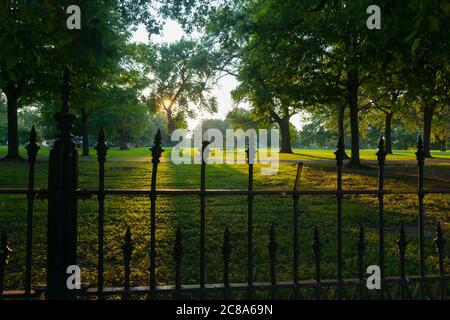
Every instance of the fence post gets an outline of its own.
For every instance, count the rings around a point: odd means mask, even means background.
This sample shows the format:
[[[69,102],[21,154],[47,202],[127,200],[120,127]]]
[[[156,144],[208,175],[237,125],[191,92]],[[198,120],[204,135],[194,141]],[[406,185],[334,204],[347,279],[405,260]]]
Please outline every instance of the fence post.
[[[207,148],[210,142],[203,140],[201,150],[201,155],[202,163],[201,161],[200,194],[200,288],[203,289],[205,288],[205,244],[206,238],[205,240],[206,219],[205,215],[206,189],[206,166],[209,149],[207,151]]]
[[[294,283],[296,287],[294,292],[294,296],[297,297],[298,295],[299,270],[299,235],[298,231],[299,225],[299,199],[300,197],[298,193],[299,190],[300,180],[303,168],[303,162],[298,163],[296,176],[293,191],[293,205],[294,209],[293,216],[293,259],[294,259],[293,264],[293,277]]]
[[[342,183],[343,163],[345,155],[345,148],[344,143],[343,136],[339,136],[337,150],[335,153],[337,166],[337,231],[337,247],[338,255],[337,253],[338,275],[338,284],[337,291],[339,301],[343,296],[343,231],[342,202],[343,198],[342,189]]]
[[[385,257],[384,218],[384,169],[386,156],[387,154],[385,148],[385,140],[383,136],[380,139],[378,147],[378,152],[376,153],[378,162],[378,198],[379,220],[379,254],[380,278],[381,287],[380,294],[380,298],[383,299],[384,297],[384,289],[385,267]]]
[[[105,165],[108,146],[106,145],[105,134],[102,126],[98,137],[97,145],[94,147],[97,151],[97,160],[99,164],[99,173],[98,196],[98,206],[99,210],[98,223],[98,279],[97,283],[98,289],[99,294],[103,292],[104,286],[104,216],[105,198],[106,196],[104,188],[105,182]],[[98,296],[103,300],[103,295]]]
[[[248,298],[252,300],[253,294],[253,272],[254,268],[253,255],[253,204],[254,200],[253,189],[253,178],[254,174],[253,170],[254,166],[254,160],[256,151],[255,148],[255,142],[252,134],[249,139],[249,145],[246,151],[248,168],[248,195],[247,200],[248,204],[247,209],[248,209],[247,220],[247,252],[248,260],[247,271],[248,277]]]
[[[418,219],[419,227],[419,246],[420,268],[420,274],[421,278],[419,282],[419,290],[421,299],[424,299],[424,285],[423,281],[425,277],[426,270],[425,269],[425,241],[424,224],[425,220],[424,205],[424,178],[425,152],[421,136],[419,136],[416,155],[418,170],[418,195],[419,215]]]
[[[151,291],[150,295],[151,299],[155,300],[157,296],[156,293],[156,229],[156,201],[157,197],[156,192],[156,184],[158,164],[160,163],[160,158],[163,151],[164,151],[161,146],[162,141],[161,137],[161,133],[159,128],[157,132],[154,139],[154,143],[151,149],[152,157],[151,195],[150,196],[151,205],[150,214],[150,291]]]
[[[70,92],[69,71],[67,66],[64,71],[64,79],[62,87],[62,110],[54,115],[59,130],[59,134],[50,153],[49,162],[48,193],[48,249],[47,272],[47,299],[76,299],[75,292],[68,289],[66,283],[67,276],[66,271],[68,266],[77,264],[77,199],[75,193],[78,183],[78,153],[71,133],[76,116],[69,112],[69,96]]]
[[[32,274],[31,275],[32,257],[32,247],[33,225],[33,205],[35,197],[34,191],[35,173],[35,164],[38,151],[40,148],[37,144],[37,137],[34,125],[31,130],[30,135],[29,143],[26,147],[28,156],[29,166],[28,184],[27,205],[27,238],[26,242],[25,279],[25,292],[30,294],[31,290]]]

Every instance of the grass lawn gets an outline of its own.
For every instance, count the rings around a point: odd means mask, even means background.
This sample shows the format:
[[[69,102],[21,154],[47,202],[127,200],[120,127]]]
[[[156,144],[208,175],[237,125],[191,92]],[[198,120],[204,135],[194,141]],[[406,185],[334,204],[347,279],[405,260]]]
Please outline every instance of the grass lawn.
[[[123,237],[127,226],[131,227],[134,245],[131,285],[148,285],[149,273],[149,199],[145,197],[108,196],[106,200],[105,221],[105,280],[107,286],[122,286],[124,273],[122,258]],[[199,283],[199,200],[197,196],[170,197],[158,197],[157,206],[157,278],[159,284],[173,284],[174,271],[172,254],[176,228],[180,227],[183,237],[182,279],[184,284]],[[231,234],[232,247],[230,276],[232,282],[246,282],[246,256],[247,204],[245,196],[207,197],[206,238],[206,279],[208,283],[220,283],[222,279],[222,243],[224,227],[228,226]],[[277,245],[277,280],[288,280],[292,278],[292,198],[288,196],[256,196],[254,208],[254,245],[255,281],[268,281],[270,273],[269,256],[267,248],[270,225],[275,225]],[[319,226],[322,245],[322,278],[336,278],[336,201],[334,196],[301,196],[300,201],[300,274],[303,280],[314,276],[314,263],[311,245],[314,226]],[[346,278],[357,276],[357,260],[356,241],[360,224],[364,225],[367,239],[366,264],[377,264],[378,231],[377,197],[373,196],[344,196],[344,269]],[[386,275],[398,275],[399,261],[396,242],[401,223],[405,225],[409,244],[407,254],[407,270],[409,274],[418,274],[417,196],[413,195],[386,196],[385,212],[386,226]],[[0,195],[0,230],[6,230],[13,250],[6,273],[7,289],[23,288],[26,222],[26,197]],[[97,200],[94,198],[79,202],[79,259],[83,283],[96,284],[97,234]],[[437,272],[438,262],[433,241],[437,221],[442,222],[446,234],[450,235],[450,195],[430,195],[425,198],[426,212],[426,236],[427,268],[430,273]],[[106,188],[149,188],[151,165],[143,162],[122,161],[106,163]],[[45,283],[46,245],[46,201],[35,200],[33,248],[33,285]],[[159,167],[158,188],[199,188],[199,165],[175,165],[164,161]],[[207,169],[207,188],[245,189],[247,185],[246,165],[209,165]],[[301,189],[335,189],[335,164],[325,162],[306,164],[301,184]],[[281,163],[278,175],[260,176],[261,165],[255,165],[255,189],[291,189],[295,178],[296,164]],[[414,189],[416,185],[416,167],[412,164],[392,164],[386,167],[386,189]],[[344,189],[377,188],[376,166],[363,169],[344,169]],[[0,163],[0,187],[27,187],[27,163]],[[426,166],[426,188],[448,188],[450,184],[450,162],[437,163]],[[81,161],[79,188],[95,188],[97,184],[97,163],[93,161]],[[46,188],[48,162],[42,160],[37,162],[37,177],[36,188]],[[332,156],[332,151],[311,151],[295,150],[317,158]],[[132,158],[146,155],[148,148],[140,148],[124,153]],[[125,157],[113,148],[109,155]],[[413,158],[413,150],[403,156]],[[446,267],[450,269],[450,260],[446,259]],[[450,257],[450,245],[445,251]]]
[[[335,159],[334,150],[293,149],[294,154],[279,154],[280,159],[291,160],[330,160]],[[110,148],[108,151],[108,156],[114,158],[149,158],[151,155],[149,147],[141,147],[137,148],[132,148],[128,150],[119,150],[119,148]],[[387,156],[387,160],[415,160],[415,150],[394,150],[392,155]],[[376,154],[377,150],[369,149],[362,149],[360,152],[360,156],[362,160],[376,160]],[[437,150],[432,150],[432,156],[436,159],[450,159],[450,151],[444,152]],[[42,147],[39,151],[39,156],[48,157],[49,151],[49,147]],[[162,155],[162,157],[170,157],[172,147],[164,147],[165,152]],[[0,146],[0,157],[6,155],[7,147],[5,146]],[[26,151],[23,145],[19,151],[22,156],[26,158]],[[91,147],[90,156],[96,157],[96,150]],[[351,155],[351,151],[347,150],[348,155]]]

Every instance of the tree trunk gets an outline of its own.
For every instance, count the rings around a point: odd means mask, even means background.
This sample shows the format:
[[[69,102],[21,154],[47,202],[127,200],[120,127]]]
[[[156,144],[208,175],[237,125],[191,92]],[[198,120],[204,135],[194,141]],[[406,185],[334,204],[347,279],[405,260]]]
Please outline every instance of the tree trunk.
[[[436,105],[435,101],[430,103],[431,104],[425,105],[424,109],[423,118],[424,116],[423,138],[423,142],[424,150],[426,158],[432,158],[430,150],[430,146],[431,140],[430,141],[432,125],[432,120],[434,113]]]
[[[341,136],[343,141],[345,141],[345,136],[344,119],[346,106],[344,105],[343,105],[339,107],[338,116],[338,135]],[[350,159],[350,158],[345,151],[344,158],[346,159]],[[344,142],[344,146],[345,148],[345,144]]]
[[[82,108],[81,112],[82,124],[83,145],[82,150],[82,156],[89,156],[89,140],[88,121],[88,114],[85,108]]]
[[[358,93],[359,83],[358,70],[355,69],[348,72],[348,91],[349,95],[348,97],[349,101],[350,115],[351,137],[351,149],[352,153],[351,155],[351,159],[348,165],[354,167],[359,167],[361,164],[360,160],[359,139],[359,125],[358,112],[359,114],[358,105]]]
[[[172,141],[171,140],[171,136],[173,132],[175,129],[175,120],[173,117],[172,111],[169,107],[169,109],[166,109],[167,117],[167,138],[166,145],[171,146]]]
[[[3,90],[7,98],[7,111],[8,131],[7,136],[8,142],[7,155],[2,159],[10,161],[22,160],[19,154],[18,124],[18,117],[17,113],[18,107],[18,92],[13,83],[9,82]]]
[[[281,137],[281,144],[280,153],[293,153],[291,146],[290,127],[290,121],[289,123],[290,117],[288,116],[284,116],[284,117],[279,120],[281,121],[277,121],[279,125],[280,129]]]
[[[120,151],[121,150],[129,150],[127,143],[127,141],[124,130],[125,129],[121,128],[119,130],[119,137],[118,142]]]
[[[440,151],[445,152],[447,151],[446,137],[445,134],[444,134],[441,139],[436,133],[435,136],[435,140],[439,143],[440,147]]]
[[[385,146],[387,154],[392,154],[392,138],[391,134],[392,130],[391,124],[392,126],[393,111],[392,113],[391,111],[386,113],[385,122]]]

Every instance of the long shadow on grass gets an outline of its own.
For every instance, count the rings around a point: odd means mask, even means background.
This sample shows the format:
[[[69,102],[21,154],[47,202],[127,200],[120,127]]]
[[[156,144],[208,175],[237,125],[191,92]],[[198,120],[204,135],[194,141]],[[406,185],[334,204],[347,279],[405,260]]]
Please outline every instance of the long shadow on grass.
[[[224,228],[227,226],[231,232],[232,252],[230,276],[232,282],[247,282],[247,198],[240,196],[207,197],[206,216],[206,279],[208,283],[222,283],[222,255],[221,248]],[[277,262],[277,280],[292,280],[292,250],[293,219],[292,198],[287,196],[266,197],[256,195],[254,203],[254,245],[255,281],[269,281],[268,232],[271,224],[275,224],[278,249]],[[314,266],[311,246],[313,228],[317,224],[321,232],[322,250],[322,277],[336,278],[336,205],[334,196],[302,196],[300,200],[301,215],[300,222],[300,274],[303,279],[313,278]],[[170,197],[169,213],[173,228],[170,230],[172,241],[166,244],[165,263],[171,271],[173,283],[173,262],[171,252],[176,227],[182,229],[184,248],[182,274],[184,283],[199,283],[199,230],[200,226],[198,197]],[[357,253],[355,244],[360,224],[365,225],[367,246],[366,264],[376,264],[378,260],[378,228],[377,208],[365,199],[346,198],[344,202],[344,255],[345,277],[356,276],[357,270]],[[398,275],[397,235],[401,222],[412,227],[414,223],[414,216],[386,210],[386,275]],[[226,166],[222,165],[207,166],[207,188],[232,188],[247,189],[247,167],[243,165]],[[200,165],[186,165],[176,166],[169,164],[163,164],[168,166],[165,170],[170,178],[167,186],[181,188],[199,188]],[[260,176],[258,166],[255,167],[255,189],[291,189],[296,166],[287,164],[281,167],[278,176]],[[411,273],[416,273],[417,250],[415,234],[409,233],[411,242],[410,255],[407,267]],[[302,188],[323,188],[323,184],[317,184],[317,172],[311,171],[302,184]],[[432,246],[427,246],[427,252],[431,254]]]

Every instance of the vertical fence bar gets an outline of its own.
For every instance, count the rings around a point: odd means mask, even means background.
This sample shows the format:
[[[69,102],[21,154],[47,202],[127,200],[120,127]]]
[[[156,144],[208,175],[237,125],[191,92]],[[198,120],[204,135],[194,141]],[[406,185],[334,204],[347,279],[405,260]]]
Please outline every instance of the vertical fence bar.
[[[420,274],[422,278],[424,277],[426,272],[425,267],[425,253],[424,244],[425,240],[424,235],[424,218],[425,220],[424,211],[424,170],[425,154],[423,146],[422,138],[420,135],[418,140],[416,156],[418,164],[418,194],[419,212],[419,216],[418,220],[419,224],[419,244],[420,266]],[[424,297],[424,293],[422,279],[421,279],[419,283],[420,295],[422,300]]]
[[[385,267],[385,255],[384,222],[384,170],[386,154],[385,145],[385,141],[384,137],[381,137],[379,142],[377,155],[378,165],[378,197],[379,219],[379,254],[380,280],[380,298],[383,299],[384,297],[384,289]]]
[[[423,147],[422,137],[420,135],[418,142],[416,156],[418,163],[418,189],[419,211],[419,238],[420,260],[420,273],[422,277],[425,276],[425,266],[424,237],[424,190],[423,192],[424,184],[424,167],[425,153]]]
[[[99,174],[98,197],[98,206],[99,210],[98,223],[98,285],[97,283],[99,295],[101,294],[104,288],[104,212],[105,194],[104,190],[105,172],[105,165],[107,152],[108,148],[105,142],[105,134],[102,126],[101,127],[98,138],[97,144],[95,148],[97,151],[97,160],[99,164]]]
[[[360,225],[358,241],[357,240],[358,258],[358,270],[359,286],[358,284],[359,292],[359,297],[361,300],[362,296],[362,292],[364,288],[364,269],[365,267],[364,262],[364,258],[366,246],[365,239],[365,233],[363,225]]]
[[[440,298],[441,300],[445,299],[445,292],[446,294],[445,285],[445,274],[444,257],[445,253],[444,251],[445,245],[445,241],[440,223],[438,223],[436,233],[434,240],[434,242],[436,246],[436,252],[438,253],[439,261],[439,270],[440,278],[439,282],[440,294]]]
[[[25,283],[25,293],[31,293],[32,271],[32,247],[33,225],[33,220],[34,202],[35,196],[34,192],[35,174],[35,166],[37,154],[40,148],[37,144],[37,137],[34,125],[31,130],[30,135],[29,143],[26,147],[27,151],[29,166],[28,182],[27,207],[27,237],[26,244]]]
[[[5,268],[7,261],[9,253],[12,251],[9,246],[8,244],[7,233],[3,231],[0,240],[0,294],[2,294],[4,290],[4,278]]]
[[[47,263],[47,289],[46,293],[48,299],[76,299],[76,291],[68,289],[66,284],[67,276],[66,271],[68,266],[77,264],[77,197],[75,193],[78,187],[78,154],[72,133],[76,116],[69,111],[69,97],[71,88],[68,68],[65,68],[62,89],[62,110],[54,115],[59,130],[59,134],[49,155],[48,198],[48,220]]]
[[[406,239],[404,227],[402,224],[400,231],[399,238],[397,241],[399,251],[400,259],[400,274],[401,278],[400,289],[401,299],[404,299],[407,292],[407,283],[405,267],[405,259],[406,251],[408,243]]]
[[[320,236],[319,231],[317,226],[315,226],[314,230],[312,247],[314,255],[315,267],[315,279],[318,284],[318,286],[315,291],[316,293],[316,299],[320,299],[321,291],[320,283],[321,281],[321,247]]]
[[[151,293],[150,295],[152,299],[156,299],[156,199],[157,197],[156,192],[156,188],[157,170],[161,155],[164,150],[161,147],[161,133],[159,128],[155,137],[153,147],[150,149],[152,154],[152,167],[151,190],[150,199],[151,203],[150,220],[150,285]]]
[[[230,284],[229,277],[229,267],[230,263],[231,249],[230,236],[228,227],[226,227],[224,233],[224,238],[222,247],[223,259],[224,267],[223,271],[224,291],[224,296],[225,300],[230,298],[230,294],[229,285]]]
[[[254,138],[252,134],[249,139],[249,146],[246,151],[248,168],[248,199],[247,197],[248,204],[247,227],[247,257],[248,261],[247,266],[248,292],[248,298],[251,299],[253,295],[253,271],[254,267],[253,258],[253,202],[254,198],[253,191],[253,172],[255,152]]]
[[[297,192],[299,191],[300,180],[303,168],[303,163],[298,163],[298,164],[293,193],[293,237],[293,260],[294,258],[293,265],[293,278],[296,288],[294,293],[294,297],[297,298],[298,291],[299,273],[299,229],[298,231],[299,225],[299,200],[300,196]]]
[[[201,151],[201,173],[200,196],[200,288],[205,289],[205,223],[206,225],[205,218],[205,209],[206,191],[205,193],[206,187],[206,163],[208,155],[208,151],[207,147],[209,143],[208,141],[203,141]]]
[[[175,265],[175,287],[177,291],[175,295],[178,299],[178,290],[181,289],[182,284],[181,273],[181,266],[183,251],[182,236],[180,228],[177,228],[175,242],[173,249],[173,253]]]
[[[358,241],[357,240],[358,258],[358,276],[360,281],[363,282],[364,278],[364,265],[365,245],[366,247],[365,240],[365,233],[363,225],[360,226]]]
[[[268,248],[269,252],[270,260],[270,267],[271,295],[271,299],[275,299],[276,297],[276,269],[277,251],[277,247],[275,233],[275,228],[273,224],[270,229],[269,240]]]
[[[337,150],[335,153],[337,165],[337,204],[337,247],[338,255],[337,253],[338,269],[338,282],[339,282],[337,290],[338,294],[338,299],[342,299],[343,289],[343,237],[342,230],[343,226],[342,211],[342,201],[343,197],[342,190],[342,181],[343,161],[345,157],[345,149],[343,137],[339,135]]]
[[[122,246],[123,252],[123,258],[125,274],[124,279],[124,286],[125,292],[124,299],[129,299],[130,281],[130,266],[132,255],[133,250],[133,246],[131,238],[131,230],[128,226],[125,234],[123,248]]]

